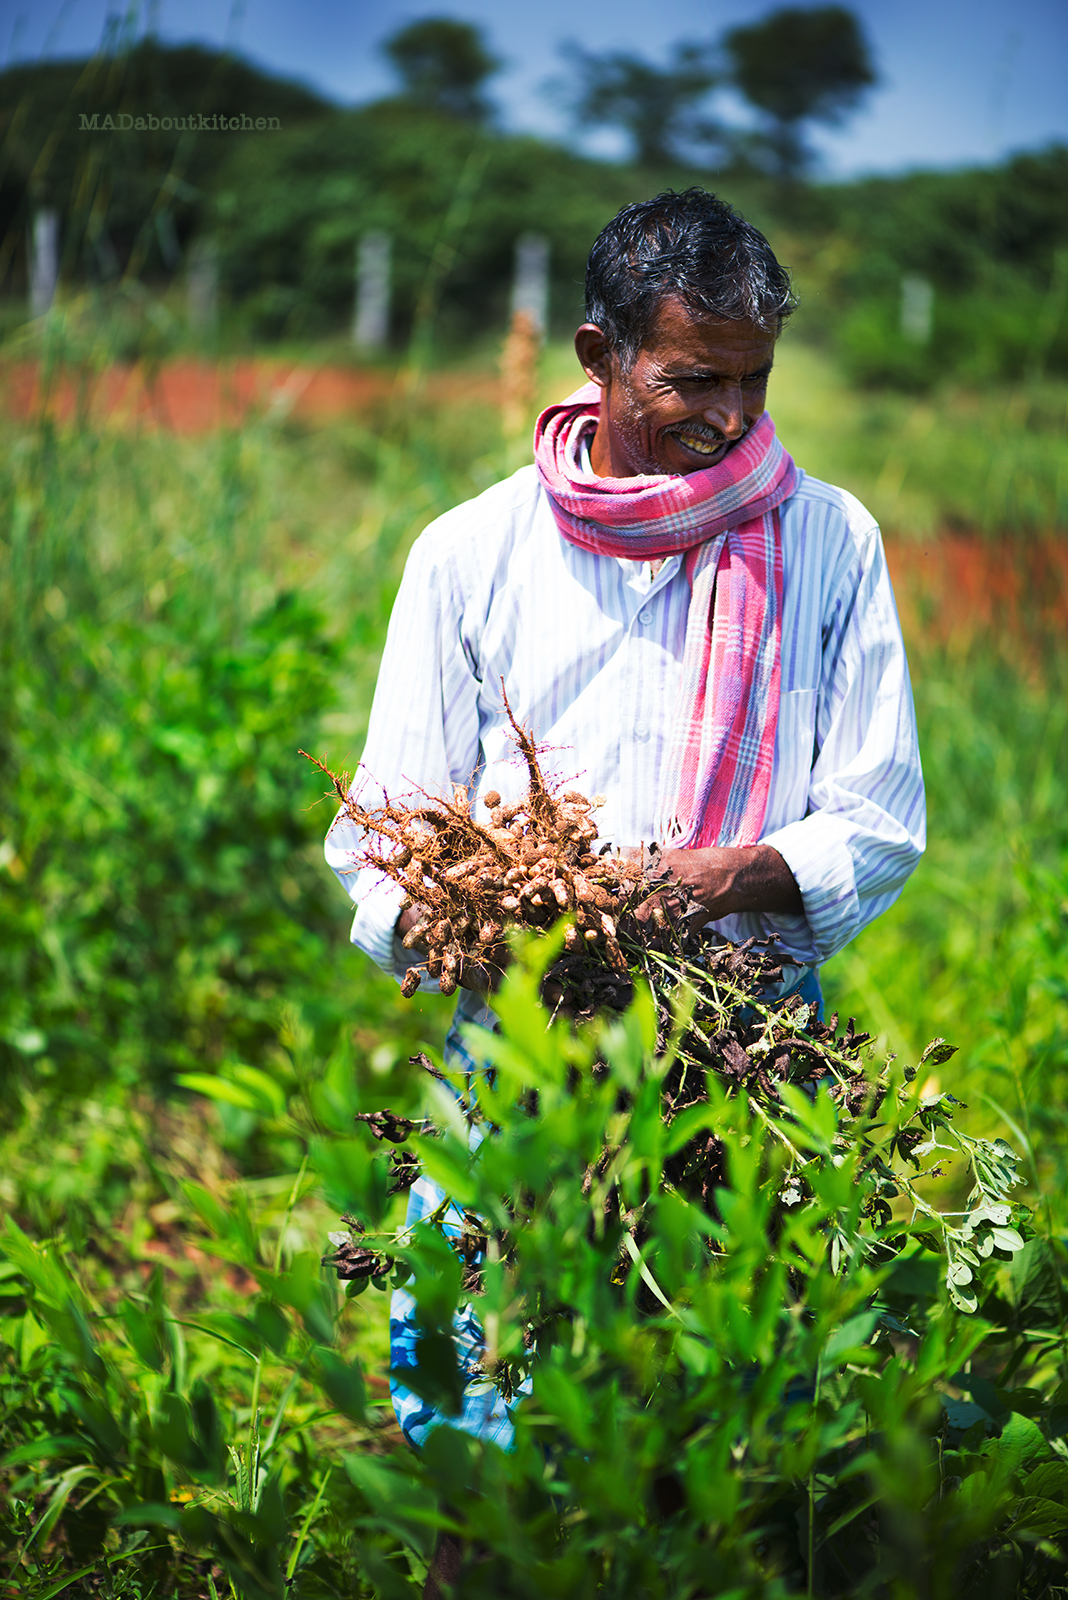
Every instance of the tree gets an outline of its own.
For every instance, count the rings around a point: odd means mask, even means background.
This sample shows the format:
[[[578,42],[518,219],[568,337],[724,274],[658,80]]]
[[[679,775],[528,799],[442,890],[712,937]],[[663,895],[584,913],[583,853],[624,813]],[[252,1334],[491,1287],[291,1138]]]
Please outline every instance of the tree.
[[[678,159],[677,147],[681,138],[690,143],[714,143],[721,137],[719,127],[706,118],[694,118],[693,109],[718,81],[705,48],[679,43],[668,67],[662,69],[627,53],[591,54],[578,50],[580,86],[573,105],[579,124],[621,127],[631,136],[637,161],[649,166],[661,166]]]
[[[780,177],[795,179],[811,157],[802,133],[804,122],[839,123],[877,79],[866,41],[854,13],[839,5],[808,9],[785,8],[771,14],[761,22],[728,30],[721,43],[731,66],[730,78],[746,99],[769,120],[767,142]]]
[[[480,121],[487,117],[490,109],[481,91],[485,80],[499,69],[500,63],[486,50],[480,30],[472,25],[446,18],[424,18],[402,29],[385,42],[384,49],[401,76],[405,96],[422,105],[465,120]]]

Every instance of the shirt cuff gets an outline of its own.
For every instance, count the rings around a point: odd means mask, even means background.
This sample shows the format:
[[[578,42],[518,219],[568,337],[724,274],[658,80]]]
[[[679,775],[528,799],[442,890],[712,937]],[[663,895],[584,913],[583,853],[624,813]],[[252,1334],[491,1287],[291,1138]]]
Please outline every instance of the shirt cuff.
[[[762,838],[759,843],[773,847],[782,856],[798,884],[815,954],[821,964],[842,948],[859,932],[861,918],[853,855],[841,836],[839,822],[815,813]],[[762,919],[775,934],[781,930],[784,935],[796,929],[797,917],[764,913]]]
[[[359,903],[352,926],[351,939],[362,950],[383,970],[396,976],[395,929],[405,891],[387,879],[382,879],[371,887]]]
[[[383,970],[401,984],[410,966],[419,965],[419,957],[409,952],[396,932],[396,924],[404,891],[390,880],[383,878],[372,886],[359,904],[352,926],[351,941],[360,948]],[[419,986],[421,992],[440,994],[439,982],[424,971]]]

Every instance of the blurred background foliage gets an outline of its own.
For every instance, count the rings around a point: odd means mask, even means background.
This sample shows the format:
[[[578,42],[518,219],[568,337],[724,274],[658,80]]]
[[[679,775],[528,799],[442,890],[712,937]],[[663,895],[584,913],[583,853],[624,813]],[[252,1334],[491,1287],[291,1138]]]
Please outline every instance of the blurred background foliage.
[[[883,521],[912,665],[929,796],[930,849],[899,904],[825,970],[828,998],[912,1062],[934,1034],[964,1047],[930,1082],[970,1102],[970,1127],[1015,1143],[1048,1244],[1031,1250],[1031,1298],[1063,1342],[1068,938],[1068,737],[1065,423],[1068,418],[1068,150],[1053,146],[992,167],[823,184],[807,165],[806,128],[857,103],[871,63],[846,51],[837,87],[810,81],[792,102],[751,84],[766,120],[743,138],[720,124],[716,86],[738,80],[744,40],[680,50],[668,65],[585,55],[563,87],[579,119],[625,127],[634,159],[601,163],[494,126],[491,54],[465,24],[397,36],[395,98],[347,111],[228,56],[121,35],[93,61],[10,67],[0,76],[0,432],[0,1203],[26,1237],[9,1230],[0,1265],[0,1543],[14,1594],[257,1595],[353,1593],[410,1594],[427,1547],[426,1505],[390,1533],[374,1462],[399,1444],[383,1389],[387,1360],[385,1297],[368,1292],[343,1314],[316,1261],[344,1194],[384,1207],[377,1169],[352,1133],[353,1111],[421,1105],[407,1057],[441,1041],[450,1006],[426,996],[409,1003],[347,943],[347,905],[320,858],[329,809],[297,746],[356,764],[391,604],[410,542],[430,520],[526,460],[526,439],[505,429],[499,368],[518,235],[535,231],[550,241],[550,335],[530,384],[534,404],[560,398],[579,376],[570,347],[589,242],[620,205],[671,184],[714,186],[763,228],[795,274],[802,306],[780,347],[771,402],[783,439],[806,469],[855,491]],[[356,245],[373,230],[392,238],[392,310],[387,345],[368,357],[351,344]],[[168,419],[162,380],[180,368],[192,389],[235,379],[243,361],[269,377],[256,402],[191,432]],[[144,114],[276,116],[282,127],[258,133],[81,130],[80,118]],[[27,316],[27,238],[42,207],[60,215],[60,291],[47,315]],[[310,375],[342,371],[365,385],[327,418],[298,403]],[[185,290],[205,246],[218,270],[218,315],[193,320]],[[112,374],[135,372],[153,404],[125,416],[97,401]],[[1008,1384],[1003,1347],[977,1355],[978,1383]],[[693,116],[680,127],[665,111],[685,79]],[[184,1555],[175,1506],[203,1510]],[[119,1520],[147,1503],[161,1507],[155,1524]],[[982,1429],[1005,1421],[992,1387]]]
[[[228,55],[117,38],[112,51],[87,61],[13,66],[1,73],[0,271],[11,295],[25,293],[25,236],[34,208],[53,206],[62,214],[62,278],[69,290],[142,278],[160,289],[181,280],[192,240],[209,237],[217,246],[226,328],[232,340],[319,338],[344,328],[352,315],[354,249],[361,234],[381,228],[393,239],[393,342],[403,348],[451,201],[461,189],[468,199],[435,330],[446,352],[498,327],[506,310],[515,238],[534,229],[551,242],[553,326],[566,333],[580,312],[586,242],[624,202],[696,180],[717,188],[771,234],[795,270],[806,307],[805,338],[823,343],[854,381],[923,391],[950,373],[978,382],[1068,367],[1068,152],[1061,145],[1016,156],[997,168],[914,173],[828,185],[808,178],[804,129],[815,120],[841,120],[875,78],[852,15],[834,6],[781,14],[706,47],[684,46],[675,67],[656,68],[635,58],[577,52],[570,78],[559,85],[579,122],[623,126],[633,139],[634,164],[602,163],[495,127],[485,83],[496,65],[470,25],[422,22],[403,30],[390,45],[402,91],[393,99],[345,111]],[[732,83],[769,122],[767,135],[731,132],[714,113],[720,83]],[[902,284],[919,276],[934,292],[928,328],[903,327]],[[277,118],[275,130],[215,133],[203,121],[225,113]],[[183,128],[134,130],[129,124],[150,105]],[[809,19],[807,45],[775,18]],[[112,117],[114,132],[80,125]],[[844,29],[836,55],[825,36]]]

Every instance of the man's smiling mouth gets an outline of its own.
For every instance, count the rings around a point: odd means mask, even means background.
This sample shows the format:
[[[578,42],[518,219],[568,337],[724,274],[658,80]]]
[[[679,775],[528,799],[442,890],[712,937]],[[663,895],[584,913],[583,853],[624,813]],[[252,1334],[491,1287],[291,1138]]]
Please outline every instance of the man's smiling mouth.
[[[680,429],[669,430],[671,437],[688,449],[699,455],[710,456],[718,453],[726,447],[729,442],[721,435],[706,435]]]

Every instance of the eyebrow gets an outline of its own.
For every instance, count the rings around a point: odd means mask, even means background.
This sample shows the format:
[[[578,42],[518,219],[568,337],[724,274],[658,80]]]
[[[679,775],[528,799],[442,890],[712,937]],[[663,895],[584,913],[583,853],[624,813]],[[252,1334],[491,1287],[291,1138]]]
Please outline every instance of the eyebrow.
[[[668,369],[665,375],[670,378],[713,379],[719,379],[727,375],[708,368],[698,367],[692,368],[681,367],[674,369]],[[758,368],[744,374],[742,379],[753,378],[762,378],[770,376],[775,362],[770,360]]]

